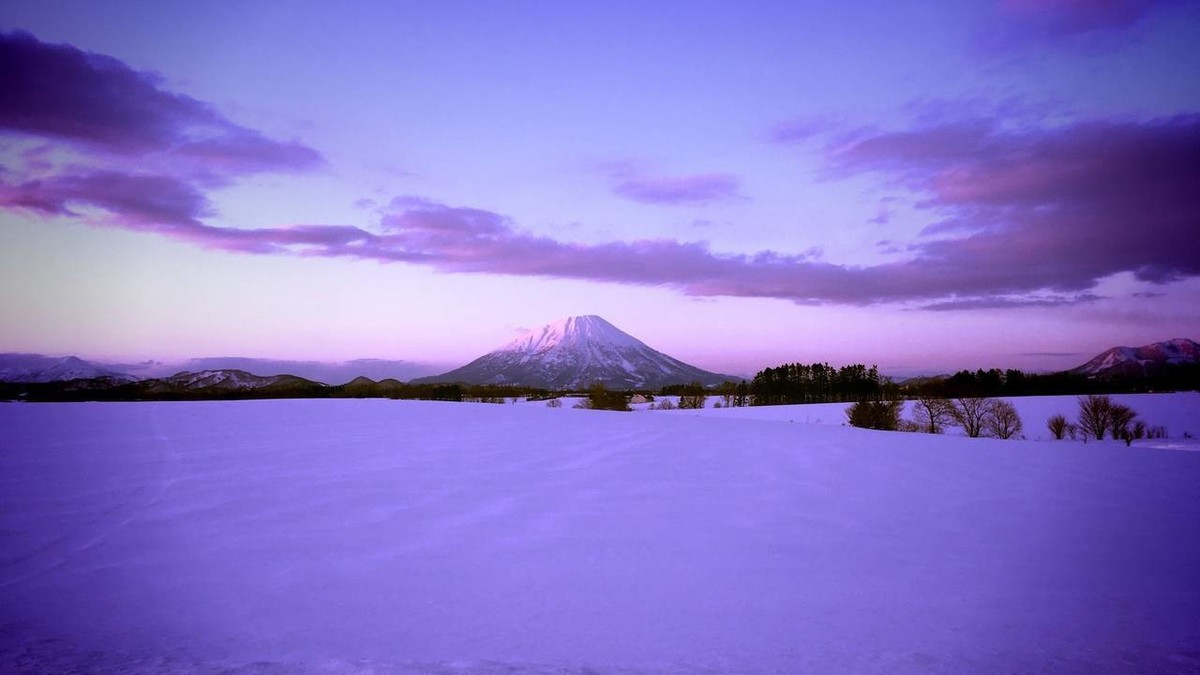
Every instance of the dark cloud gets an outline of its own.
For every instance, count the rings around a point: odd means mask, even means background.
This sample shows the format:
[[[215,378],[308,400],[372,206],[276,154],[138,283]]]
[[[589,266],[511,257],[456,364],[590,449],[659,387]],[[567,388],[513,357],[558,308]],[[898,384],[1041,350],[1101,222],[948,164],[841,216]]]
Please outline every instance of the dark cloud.
[[[944,216],[929,233],[975,232],[967,237],[935,240],[919,246],[920,260],[933,272],[959,278],[962,288],[985,293],[1030,291],[1035,289],[1078,290],[1089,288],[1104,276],[1127,271],[1148,282],[1163,283],[1200,274],[1200,241],[1194,234],[1200,226],[1200,116],[1190,115],[1143,122],[1092,122],[1051,129],[1003,131],[995,123],[979,122],[874,135],[835,151],[833,161],[845,172],[874,171],[903,176],[909,185],[929,195],[924,205]]]
[[[173,159],[189,171],[206,173],[210,177],[250,172],[310,169],[323,163],[318,152],[299,143],[272,140],[255,131],[235,124],[204,102],[165,90],[160,76],[134,70],[116,58],[83,51],[69,45],[43,43],[28,33],[0,33],[0,130],[6,133],[65,142],[84,152],[131,156],[156,155]]]
[[[914,303],[931,310],[1058,306],[1099,300],[1091,291],[1101,278],[1128,271],[1144,281],[1159,283],[1200,275],[1200,155],[1200,117],[1188,116],[1141,123],[1093,123],[1050,129],[1006,131],[985,122],[879,133],[832,151],[831,160],[845,173],[877,172],[901,176],[914,189],[926,193],[924,208],[938,219],[937,235],[905,246],[908,259],[871,266],[851,266],[819,261],[819,252],[730,254],[712,252],[705,243],[657,239],[581,244],[523,232],[508,218],[487,210],[447,205],[419,197],[394,198],[375,232],[339,225],[305,225],[245,230],[204,225],[207,203],[201,194],[170,181],[105,174],[23,184],[5,193],[5,204],[67,216],[80,203],[109,211],[111,224],[183,238],[208,247],[247,252],[348,257],[426,265],[440,271],[576,279],[674,288],[690,296],[774,297],[806,304]]]

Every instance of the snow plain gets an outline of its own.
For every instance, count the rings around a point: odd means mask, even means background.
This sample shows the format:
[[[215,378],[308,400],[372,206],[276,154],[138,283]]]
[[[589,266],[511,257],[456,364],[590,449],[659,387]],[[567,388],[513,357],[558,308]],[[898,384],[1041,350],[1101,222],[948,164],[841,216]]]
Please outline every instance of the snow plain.
[[[0,672],[378,673],[728,673],[1198,672],[1200,656],[1200,453],[1106,443],[1011,441],[866,431],[829,424],[785,423],[738,410],[617,413],[522,406],[353,399],[176,403],[0,404]],[[1200,399],[1181,395],[1190,420],[1200,419]]]

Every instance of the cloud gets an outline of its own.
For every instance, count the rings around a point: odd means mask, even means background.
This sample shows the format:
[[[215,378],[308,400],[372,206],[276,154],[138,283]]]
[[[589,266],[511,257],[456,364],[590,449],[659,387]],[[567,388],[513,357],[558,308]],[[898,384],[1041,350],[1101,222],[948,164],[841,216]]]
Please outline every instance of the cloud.
[[[612,183],[612,192],[620,197],[645,204],[670,205],[703,204],[744,199],[740,192],[740,181],[735,175],[727,173],[708,173],[674,176],[652,175],[642,163],[633,161],[612,161],[597,164],[598,169],[607,174]]]
[[[975,231],[964,238],[935,240],[920,246],[921,258],[930,265],[959,274],[965,282],[989,269],[1008,279],[1009,291],[1038,289],[1079,290],[1091,287],[1102,277],[1127,270],[1143,281],[1162,283],[1200,274],[1200,244],[1194,234],[1200,215],[1200,115],[1187,115],[1142,122],[1087,122],[1059,128],[1004,131],[997,124],[984,121],[879,134],[834,151],[833,161],[844,172],[874,171],[899,176],[929,197],[924,206],[945,216],[930,232]]]
[[[1038,307],[1054,307],[1094,302],[1105,298],[1091,293],[1082,293],[1071,296],[1014,298],[1010,297],[983,297],[946,300],[923,305],[922,309],[937,311],[985,310]]]
[[[82,51],[70,45],[44,43],[26,32],[0,33],[0,91],[0,132],[64,142],[83,152],[132,157],[161,156],[194,172],[205,172],[212,176],[267,171],[311,169],[322,164],[320,153],[299,143],[273,140],[256,131],[235,124],[204,102],[165,90],[160,76],[134,70],[116,58]]]
[[[1037,43],[1052,43],[1092,36],[1112,36],[1132,28],[1159,6],[1170,4],[1175,0],[1000,0],[996,6],[995,20],[983,38],[988,47],[1004,48]]]
[[[0,186],[0,206],[18,207],[41,212],[47,215],[78,216],[75,208],[82,206],[96,207],[120,216],[131,223],[162,223],[172,225],[201,225],[200,218],[213,214],[211,207],[203,193],[189,183],[164,176],[140,176],[107,171],[57,175],[50,178],[29,181],[15,186]]]
[[[856,143],[831,149],[830,160],[842,173],[898,176],[926,197],[922,206],[946,226],[903,248],[908,258],[872,266],[848,266],[820,260],[819,252],[719,253],[702,243],[653,238],[585,245],[522,232],[510,218],[484,209],[448,205],[418,196],[392,199],[374,232],[342,225],[298,225],[247,230],[206,225],[207,201],[183,184],[104,174],[27,183],[3,194],[5,204],[57,215],[79,215],[77,205],[96,207],[112,215],[101,224],[153,232],[218,249],[252,253],[342,257],[423,265],[442,272],[529,276],[666,287],[694,297],[729,296],[780,298],[803,304],[911,303],[929,310],[1036,307],[1093,302],[1101,298],[1090,292],[1102,278],[1128,271],[1143,281],[1162,283],[1200,275],[1200,244],[1194,234],[1200,206],[1200,116],[1185,116],[1144,122],[1096,122],[1056,128],[1007,131],[983,120],[946,128],[936,126],[863,135]]]
[[[321,156],[303,145],[279,142],[233,123],[200,101],[165,91],[157,77],[132,70],[120,61],[62,45],[47,45],[24,33],[0,36],[0,86],[19,95],[0,97],[0,131],[39,143],[64,143],[77,153],[56,165],[39,146],[27,151],[24,163],[0,172],[0,208],[152,233],[214,249],[259,254],[339,257],[423,265],[442,272],[517,275],[666,287],[694,297],[731,296],[779,298],[806,304],[910,303],[933,310],[1093,302],[1090,292],[1101,279],[1124,271],[1155,285],[1200,275],[1200,115],[1188,115],[1145,121],[1097,121],[1055,126],[1015,126],[984,115],[961,118],[926,116],[909,129],[850,129],[824,150],[834,176],[876,176],[915,192],[932,223],[921,238],[902,247],[907,258],[873,266],[850,266],[822,260],[819,252],[715,253],[703,242],[650,239],[583,244],[530,234],[501,213],[403,196],[386,206],[374,231],[340,224],[299,224],[245,229],[220,226],[206,190],[247,173],[313,168]],[[606,168],[619,196],[655,204],[687,204],[740,198],[737,177],[719,173],[662,178],[628,163]]]

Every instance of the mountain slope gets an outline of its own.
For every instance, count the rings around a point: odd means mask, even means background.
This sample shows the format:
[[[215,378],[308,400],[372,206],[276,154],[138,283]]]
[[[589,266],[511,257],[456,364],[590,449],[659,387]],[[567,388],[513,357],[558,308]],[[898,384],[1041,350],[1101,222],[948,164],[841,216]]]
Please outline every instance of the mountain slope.
[[[238,369],[221,369],[196,372],[181,372],[166,378],[144,381],[141,387],[146,393],[155,394],[169,393],[204,394],[227,394],[243,392],[261,392],[291,390],[305,391],[322,389],[325,385],[292,375],[259,376]]]
[[[1189,339],[1179,338],[1137,347],[1114,347],[1104,352],[1082,365],[1067,372],[1085,375],[1092,377],[1137,376],[1152,375],[1171,366],[1200,364],[1200,343]]]
[[[653,349],[595,315],[564,318],[524,334],[506,345],[475,360],[462,367],[434,377],[422,378],[414,382],[459,382],[471,384],[511,384],[556,389],[570,389],[586,387],[595,382],[604,382],[609,388],[620,389],[642,388],[656,389],[666,385],[697,381],[709,386],[736,378],[699,369]]]
[[[137,379],[115,371],[101,367],[74,356],[58,358],[38,354],[6,353],[0,355],[0,381],[11,382],[41,383],[107,377],[128,381]]]

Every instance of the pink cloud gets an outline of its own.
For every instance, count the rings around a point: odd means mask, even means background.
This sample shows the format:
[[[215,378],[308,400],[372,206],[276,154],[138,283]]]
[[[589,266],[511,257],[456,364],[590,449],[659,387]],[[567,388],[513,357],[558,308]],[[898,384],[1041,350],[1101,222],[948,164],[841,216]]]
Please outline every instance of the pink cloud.
[[[647,204],[667,205],[700,204],[741,199],[739,178],[729,173],[707,173],[673,176],[651,175],[640,164],[633,162],[615,162],[605,165],[613,184],[613,193],[623,198]]]
[[[113,215],[107,224],[155,232],[215,248],[242,252],[344,257],[425,265],[443,272],[531,276],[668,287],[693,296],[774,297],[801,303],[860,304],[915,301],[932,309],[1038,306],[1095,301],[1092,291],[1100,279],[1124,271],[1156,284],[1200,275],[1200,243],[1195,236],[1200,211],[1200,115],[1138,123],[1098,122],[1058,128],[1005,131],[984,122],[865,135],[856,143],[832,150],[830,159],[840,172],[900,175],[911,187],[926,193],[925,208],[937,215],[936,237],[907,245],[910,259],[873,266],[850,266],[815,260],[811,255],[764,251],[747,254],[713,253],[705,243],[657,239],[580,244],[522,232],[511,219],[485,209],[451,206],[418,197],[396,198],[375,232],[339,225],[274,227],[249,230],[214,227],[201,223],[207,203],[188,188],[152,180],[105,175],[23,185],[5,192],[5,205],[63,215],[79,202],[107,210]]]

